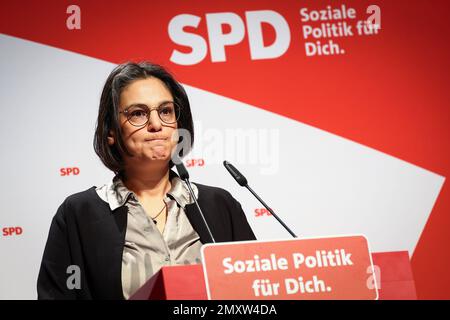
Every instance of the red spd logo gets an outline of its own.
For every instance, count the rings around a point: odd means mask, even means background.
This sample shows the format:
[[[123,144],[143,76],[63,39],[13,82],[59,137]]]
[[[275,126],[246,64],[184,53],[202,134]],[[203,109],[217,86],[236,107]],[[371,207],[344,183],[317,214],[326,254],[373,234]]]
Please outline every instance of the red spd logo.
[[[258,208],[254,210],[255,214],[255,217],[260,217],[265,215],[267,216],[271,216],[271,213],[265,208]]]
[[[191,159],[186,161],[186,167],[193,167],[198,166],[196,167],[201,167],[205,165],[205,163],[204,159]]]
[[[63,176],[78,175],[80,173],[80,169],[77,167],[67,167],[65,168],[61,168],[60,171],[60,175]]]
[[[251,60],[272,59],[282,56],[287,50],[290,44],[291,38],[290,28],[285,18],[280,14],[272,10],[259,10],[257,11],[245,11],[245,20],[238,14],[231,12],[209,13],[204,17],[190,14],[179,14],[171,19],[168,26],[168,33],[171,41],[177,45],[190,48],[189,53],[177,50],[173,50],[170,58],[171,62],[181,65],[194,65],[199,63],[205,59],[209,53],[212,62],[223,62],[227,61],[226,52],[226,47],[238,45],[247,39]],[[263,35],[263,25],[270,25],[275,33],[275,41],[269,45],[265,43]],[[197,29],[201,23],[205,24],[208,36],[200,34]],[[224,26],[228,27],[228,30],[224,30]]]
[[[5,227],[2,229],[3,235],[4,236],[12,236],[17,235],[17,236],[22,234],[23,233],[23,229],[20,227]]]

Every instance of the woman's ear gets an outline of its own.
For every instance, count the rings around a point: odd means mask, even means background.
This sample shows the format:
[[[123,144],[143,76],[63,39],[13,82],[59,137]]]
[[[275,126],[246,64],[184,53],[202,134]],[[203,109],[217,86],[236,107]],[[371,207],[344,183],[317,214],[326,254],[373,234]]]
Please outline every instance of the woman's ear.
[[[110,130],[107,138],[108,145],[112,146],[113,145],[115,144],[115,140],[114,135],[112,131],[113,130]]]

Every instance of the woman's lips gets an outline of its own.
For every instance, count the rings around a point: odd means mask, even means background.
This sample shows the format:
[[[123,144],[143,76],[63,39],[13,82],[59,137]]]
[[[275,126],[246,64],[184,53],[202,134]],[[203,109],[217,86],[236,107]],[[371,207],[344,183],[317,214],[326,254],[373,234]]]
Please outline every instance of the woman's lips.
[[[168,139],[166,138],[152,138],[148,139],[145,139],[145,141],[165,141]]]

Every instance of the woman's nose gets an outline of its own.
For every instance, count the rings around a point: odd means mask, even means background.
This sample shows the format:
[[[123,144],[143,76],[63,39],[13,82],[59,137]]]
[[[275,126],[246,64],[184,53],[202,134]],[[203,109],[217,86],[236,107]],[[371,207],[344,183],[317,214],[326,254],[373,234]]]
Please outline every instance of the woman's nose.
[[[149,131],[160,131],[162,126],[161,121],[158,114],[158,110],[152,110],[150,113],[149,117],[149,121],[147,126]],[[153,112],[154,111],[156,112]]]

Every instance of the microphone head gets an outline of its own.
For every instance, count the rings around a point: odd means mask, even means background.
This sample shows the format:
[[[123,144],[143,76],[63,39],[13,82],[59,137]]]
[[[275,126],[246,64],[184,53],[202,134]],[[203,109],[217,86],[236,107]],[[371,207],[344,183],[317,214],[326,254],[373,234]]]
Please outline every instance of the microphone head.
[[[176,164],[176,167],[179,175],[182,180],[186,180],[189,179],[189,174],[187,170],[182,162],[178,163],[180,164]]]
[[[228,171],[230,173],[240,186],[245,186],[248,184],[247,180],[232,164],[227,161],[224,161],[223,164]]]

